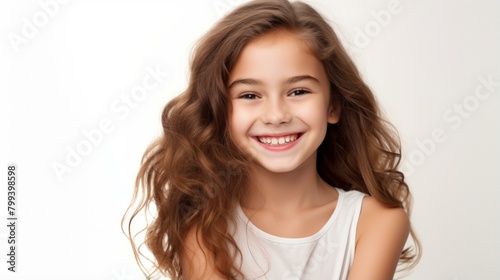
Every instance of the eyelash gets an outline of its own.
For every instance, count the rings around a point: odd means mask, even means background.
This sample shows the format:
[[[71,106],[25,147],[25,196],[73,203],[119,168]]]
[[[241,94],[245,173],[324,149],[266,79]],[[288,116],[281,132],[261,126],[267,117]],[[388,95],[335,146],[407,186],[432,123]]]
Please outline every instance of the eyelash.
[[[298,96],[310,93],[311,92],[307,90],[302,88],[298,88],[291,91],[288,95],[289,96]],[[259,96],[257,94],[253,93],[246,93],[242,94],[237,98],[242,99],[251,99],[249,100],[257,99]]]
[[[295,89],[288,95],[291,96],[298,96],[297,93],[298,92],[300,92],[299,96],[302,95],[310,93],[311,92],[307,90],[302,88],[297,88],[299,89]]]

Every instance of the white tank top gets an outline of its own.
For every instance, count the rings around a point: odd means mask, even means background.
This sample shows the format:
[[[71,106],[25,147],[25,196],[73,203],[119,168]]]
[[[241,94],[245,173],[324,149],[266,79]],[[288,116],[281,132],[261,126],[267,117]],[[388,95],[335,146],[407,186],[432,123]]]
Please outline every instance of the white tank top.
[[[320,279],[325,280],[330,279],[334,280],[347,279],[348,273],[354,257],[357,221],[360,213],[363,198],[366,194],[356,191],[346,191],[336,188],[339,194],[337,205],[332,215],[323,227],[316,234],[302,238],[285,238],[272,235],[261,230],[249,221],[239,205],[237,206],[236,227],[234,238],[242,254],[242,259],[237,259],[237,265],[240,265],[246,279],[266,279],[277,280],[281,279],[294,280]]]

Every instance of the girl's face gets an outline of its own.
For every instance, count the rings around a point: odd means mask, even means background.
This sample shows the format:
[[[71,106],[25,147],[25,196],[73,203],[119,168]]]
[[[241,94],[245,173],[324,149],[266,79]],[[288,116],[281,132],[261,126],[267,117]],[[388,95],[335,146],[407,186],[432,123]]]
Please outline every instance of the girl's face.
[[[339,117],[337,111],[329,105],[330,95],[329,83],[322,64],[296,35],[287,31],[275,31],[252,40],[242,51],[230,74],[228,88],[232,106],[230,121],[230,133],[235,144],[254,159],[256,163],[269,171],[278,173],[292,171],[304,164],[315,164],[317,149],[325,137],[328,123],[336,123]]]

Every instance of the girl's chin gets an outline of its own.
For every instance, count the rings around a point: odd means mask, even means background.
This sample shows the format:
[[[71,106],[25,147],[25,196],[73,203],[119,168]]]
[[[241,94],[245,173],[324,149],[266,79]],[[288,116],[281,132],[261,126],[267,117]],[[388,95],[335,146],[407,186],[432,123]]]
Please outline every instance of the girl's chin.
[[[289,161],[288,164],[271,164],[273,165],[268,164],[264,164],[260,162],[256,161],[255,160],[256,166],[256,170],[258,171],[262,171],[270,173],[281,174],[285,174],[293,171],[297,169],[297,166],[292,166]]]

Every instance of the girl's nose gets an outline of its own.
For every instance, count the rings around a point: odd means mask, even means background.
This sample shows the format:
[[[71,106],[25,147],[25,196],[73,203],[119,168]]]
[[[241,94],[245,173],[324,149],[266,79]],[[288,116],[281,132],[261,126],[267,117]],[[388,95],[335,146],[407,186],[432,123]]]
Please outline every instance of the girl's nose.
[[[291,114],[288,112],[288,108],[285,100],[281,98],[274,99],[269,99],[265,107],[265,110],[263,114],[263,123],[269,124],[277,126],[286,123],[290,122],[291,118]]]

